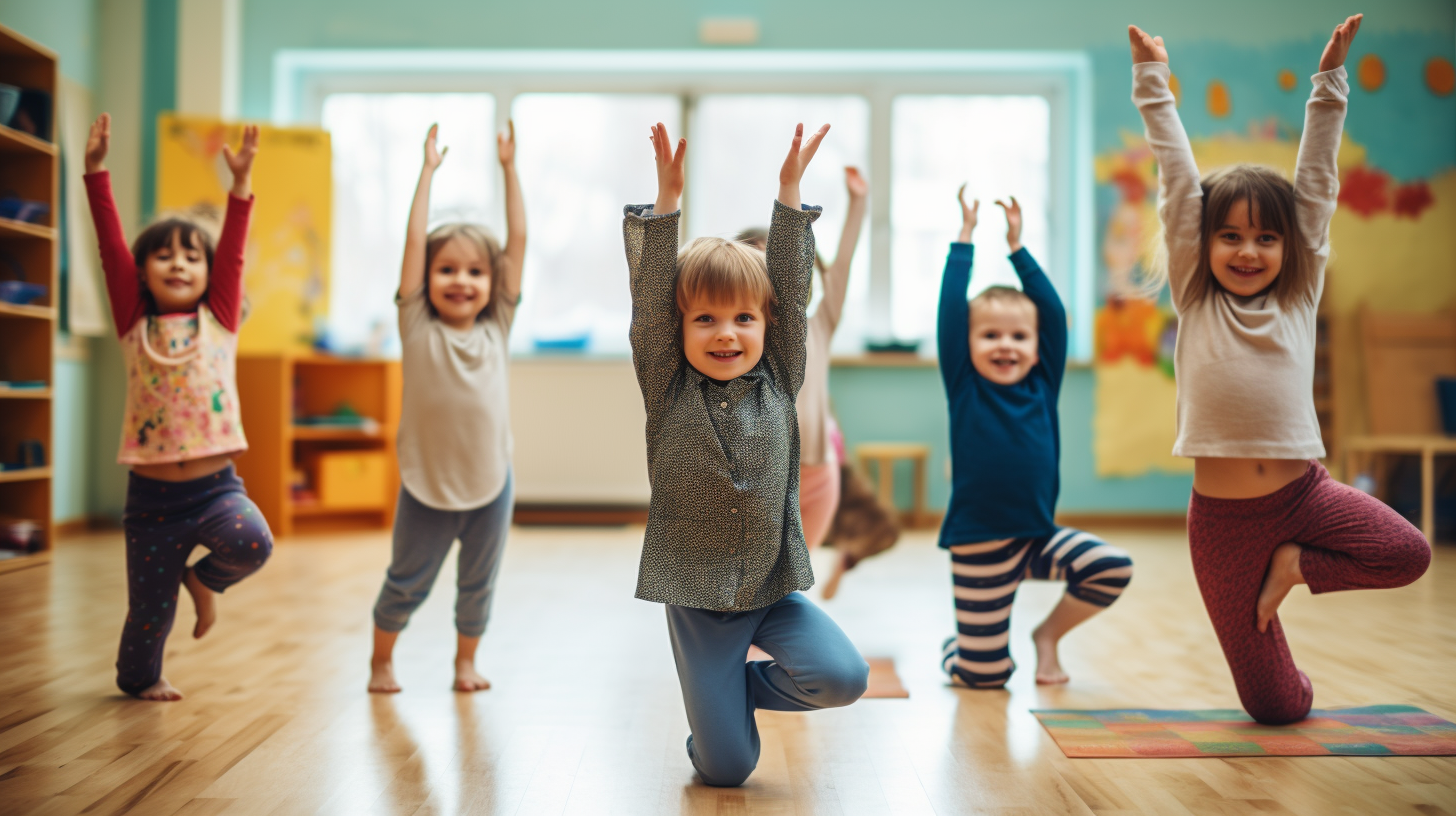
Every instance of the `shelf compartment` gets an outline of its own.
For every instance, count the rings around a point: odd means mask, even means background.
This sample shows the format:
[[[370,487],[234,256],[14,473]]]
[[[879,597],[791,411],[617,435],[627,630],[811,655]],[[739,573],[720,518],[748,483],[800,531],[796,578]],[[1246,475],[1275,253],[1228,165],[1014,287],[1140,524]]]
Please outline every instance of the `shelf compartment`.
[[[0,471],[0,484],[47,479],[52,477],[52,467],[47,466],[41,467]]]
[[[53,389],[49,387],[34,389],[14,389],[5,387],[0,384],[0,399],[49,399],[53,397]]]
[[[370,430],[359,428],[325,427],[294,425],[291,430],[291,434],[294,441],[380,441],[384,439],[383,428],[377,428]]]
[[[18,305],[0,301],[0,318],[27,318],[43,320],[55,320],[57,316],[54,308],[41,305]]]
[[[31,153],[50,156],[55,156],[58,151],[58,146],[21,131],[5,126],[0,126],[0,153]]]
[[[46,240],[55,240],[57,236],[57,230],[52,227],[25,222],[12,219],[0,218],[0,238],[7,237],[30,238]]]

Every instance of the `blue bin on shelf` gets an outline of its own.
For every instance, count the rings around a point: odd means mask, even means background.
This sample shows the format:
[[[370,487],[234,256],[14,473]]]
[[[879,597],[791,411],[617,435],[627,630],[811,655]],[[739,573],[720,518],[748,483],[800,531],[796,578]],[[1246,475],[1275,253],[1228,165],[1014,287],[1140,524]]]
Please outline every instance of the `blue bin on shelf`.
[[[1456,435],[1456,378],[1437,378],[1436,385],[1444,433],[1451,435]]]

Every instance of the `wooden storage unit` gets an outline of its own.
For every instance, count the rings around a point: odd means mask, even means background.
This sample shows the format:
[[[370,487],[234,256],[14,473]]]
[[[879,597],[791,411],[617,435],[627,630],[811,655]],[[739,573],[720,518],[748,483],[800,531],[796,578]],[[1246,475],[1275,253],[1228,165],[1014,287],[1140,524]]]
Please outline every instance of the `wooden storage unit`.
[[[295,533],[384,528],[392,526],[398,487],[398,468],[395,449],[401,398],[401,375],[398,361],[357,359],[320,356],[239,355],[237,374],[243,424],[250,449],[237,459],[238,472],[278,538]],[[384,484],[377,502],[353,502],[341,507],[295,500],[292,487],[294,470],[305,470],[314,479],[318,458],[332,452],[376,453],[384,457]],[[377,424],[364,429],[296,425],[297,418],[333,414],[343,403]]]
[[[43,91],[51,95],[50,131],[41,138],[0,125],[0,192],[47,204],[50,210],[39,224],[0,218],[0,280],[13,280],[19,270],[27,282],[46,286],[46,293],[32,304],[20,306],[0,302],[0,381],[40,381],[44,388],[9,388],[0,383],[0,461],[18,461],[21,443],[40,442],[47,466],[0,471],[0,519],[24,519],[38,524],[42,535],[42,551],[0,560],[0,573],[49,562],[54,536],[52,517],[52,470],[48,465],[53,459],[52,417],[53,375],[59,296],[58,253],[59,151],[54,142],[58,59],[53,52],[0,25],[0,83]]]

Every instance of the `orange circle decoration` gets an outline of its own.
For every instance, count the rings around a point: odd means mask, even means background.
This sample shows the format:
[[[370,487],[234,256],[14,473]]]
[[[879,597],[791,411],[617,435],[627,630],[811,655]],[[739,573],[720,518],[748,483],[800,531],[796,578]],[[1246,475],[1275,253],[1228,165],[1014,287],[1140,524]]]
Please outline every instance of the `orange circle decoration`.
[[[1441,57],[1434,57],[1428,61],[1425,67],[1425,77],[1426,83],[1432,92],[1439,96],[1449,96],[1456,88],[1456,68],[1452,62]]]
[[[1169,73],[1169,88],[1175,98],[1175,107],[1181,106],[1181,84],[1178,79],[1177,75]]]
[[[1374,54],[1367,54],[1359,60],[1357,71],[1358,80],[1362,88],[1368,92],[1374,92],[1378,90],[1384,85],[1386,78],[1386,68],[1382,59]]]
[[[1224,118],[1230,114],[1232,106],[1229,91],[1226,85],[1218,80],[1214,80],[1209,83],[1207,93],[1207,105],[1209,113],[1216,118]]]
[[[1293,91],[1297,84],[1297,79],[1294,73],[1288,69],[1284,69],[1279,72],[1278,79],[1278,83],[1281,90],[1288,92]]]

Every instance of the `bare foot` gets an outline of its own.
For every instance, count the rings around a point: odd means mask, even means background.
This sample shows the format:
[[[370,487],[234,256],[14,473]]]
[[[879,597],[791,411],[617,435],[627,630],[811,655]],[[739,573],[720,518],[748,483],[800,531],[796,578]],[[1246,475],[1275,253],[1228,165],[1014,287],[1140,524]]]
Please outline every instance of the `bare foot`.
[[[151,701],[178,701],[183,699],[183,694],[169,683],[163,676],[154,684],[136,695],[141,699]]]
[[[1303,548],[1295,543],[1285,543],[1277,546],[1272,555],[1256,605],[1258,631],[1262,633],[1267,631],[1269,622],[1276,616],[1279,607],[1293,586],[1306,583],[1299,563]]]
[[[455,679],[453,689],[460,692],[471,692],[487,690],[491,688],[490,682],[476,670],[473,660],[467,661],[456,660]]]
[[[397,693],[401,691],[401,687],[396,680],[393,672],[392,663],[387,662],[383,663],[371,663],[371,675],[368,687],[368,692],[387,694]]]
[[[194,603],[197,615],[197,619],[193,634],[194,638],[202,638],[216,622],[216,612],[215,593],[200,582],[196,575],[195,570],[189,567],[184,574],[184,584]]]
[[[1058,639],[1047,634],[1042,627],[1038,627],[1033,633],[1033,639],[1037,653],[1037,669],[1035,675],[1035,680],[1038,685],[1055,685],[1064,684],[1069,681],[1069,677],[1060,666],[1058,656]]]

